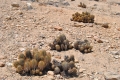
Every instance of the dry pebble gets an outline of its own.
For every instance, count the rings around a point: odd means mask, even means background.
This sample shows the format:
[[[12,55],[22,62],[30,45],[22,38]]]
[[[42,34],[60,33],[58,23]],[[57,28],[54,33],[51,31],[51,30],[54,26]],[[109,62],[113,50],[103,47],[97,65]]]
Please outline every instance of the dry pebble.
[[[1,62],[0,63],[0,67],[4,67],[5,65],[5,63]]]

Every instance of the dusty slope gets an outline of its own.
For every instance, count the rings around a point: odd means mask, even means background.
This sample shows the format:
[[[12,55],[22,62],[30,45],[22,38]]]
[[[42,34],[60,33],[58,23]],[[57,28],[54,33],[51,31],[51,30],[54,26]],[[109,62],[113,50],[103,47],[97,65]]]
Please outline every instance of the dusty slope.
[[[6,56],[8,57],[4,59],[0,59],[0,63],[1,62],[7,63],[5,67],[0,67],[0,80],[2,79],[9,80],[16,80],[23,79],[27,80],[31,77],[25,77],[27,76],[21,77],[19,74],[15,73],[15,69],[9,66],[8,65],[13,62],[16,58],[18,54],[18,52],[23,50],[26,48],[31,48],[35,47],[42,48],[46,49],[52,53],[50,54],[58,55],[62,56],[62,59],[64,55],[74,54],[76,58],[76,60],[79,60],[79,63],[76,65],[80,65],[80,67],[86,69],[84,73],[79,76],[83,76],[84,77],[71,78],[71,80],[94,80],[94,78],[96,78],[100,80],[104,80],[104,75],[103,77],[104,72],[109,71],[116,72],[120,73],[120,66],[119,61],[120,63],[120,58],[116,59],[109,53],[114,50],[116,50],[114,51],[120,50],[120,31],[118,31],[118,28],[120,28],[120,22],[119,24],[120,19],[120,15],[115,13],[119,13],[120,5],[119,5],[115,3],[106,2],[102,2],[88,1],[89,0],[82,1],[89,6],[85,9],[79,8],[77,7],[78,3],[83,0],[78,0],[71,2],[70,0],[66,0],[71,4],[68,7],[64,6],[56,7],[48,5],[49,6],[41,6],[37,4],[39,3],[32,3],[32,5],[34,9],[26,11],[28,10],[24,9],[26,8],[26,1],[12,0],[3,0],[5,1],[0,0],[0,51],[0,55],[2,56]],[[48,43],[52,41],[56,35],[60,34],[58,33],[64,33],[70,41],[74,41],[77,39],[82,39],[82,40],[86,39],[90,40],[91,44],[92,46],[93,44],[93,52],[88,54],[83,54],[73,49],[68,51],[62,52],[50,51],[48,45]],[[93,27],[86,26],[84,27],[73,27],[74,22],[70,21],[71,15],[76,12],[81,12],[84,11],[89,11],[93,14],[95,15],[95,22],[100,23],[106,23],[106,22],[110,24],[110,28],[107,29],[102,27],[98,25],[93,24]],[[20,5],[20,7],[16,9],[11,7],[11,3],[15,1],[17,1]],[[92,36],[99,38],[103,40],[103,43],[97,43]],[[62,27],[63,31],[56,31],[55,32],[54,27],[58,26]],[[32,76],[32,80],[38,80],[42,77],[36,76]],[[41,79],[48,79],[46,76]],[[20,15],[21,11],[24,14]],[[11,18],[11,20],[10,20],[6,18]]]

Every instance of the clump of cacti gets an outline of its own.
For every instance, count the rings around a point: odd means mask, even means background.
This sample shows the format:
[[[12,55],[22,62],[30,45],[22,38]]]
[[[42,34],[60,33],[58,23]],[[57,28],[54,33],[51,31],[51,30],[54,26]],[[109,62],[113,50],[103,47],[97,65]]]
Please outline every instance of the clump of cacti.
[[[51,48],[51,50],[64,51],[65,49],[65,51],[69,49],[72,49],[73,47],[71,43],[69,41],[64,34],[62,34],[58,35],[54,40],[52,44],[51,42],[49,45]]]
[[[46,67],[49,67],[51,61],[51,57],[50,53],[45,51],[46,50],[41,49],[43,50],[33,49],[33,51],[31,51],[28,49],[26,49],[24,53],[25,54],[21,53],[18,55],[18,60],[14,62],[13,63],[14,67],[16,68],[16,72],[21,74],[25,74],[38,75],[42,75],[45,71],[46,69],[50,69]]]
[[[83,40],[85,41],[76,41],[74,44],[74,48],[78,50],[83,53],[90,53],[92,50],[92,46],[91,46],[89,41],[87,40]]]
[[[84,3],[80,2],[81,3],[77,6],[79,7],[86,8],[86,5]]]
[[[94,18],[95,16],[90,14],[89,12],[82,12],[82,14],[81,14],[77,12],[76,13],[72,15],[72,17],[71,21],[74,21],[86,23],[94,23]]]
[[[70,55],[72,56],[65,56],[64,60],[60,62],[56,61],[58,60],[53,60],[52,67],[53,65],[52,69],[53,68],[55,74],[61,74],[61,76],[63,72],[64,74],[64,76],[76,76],[77,74],[77,69],[75,65],[74,55]]]

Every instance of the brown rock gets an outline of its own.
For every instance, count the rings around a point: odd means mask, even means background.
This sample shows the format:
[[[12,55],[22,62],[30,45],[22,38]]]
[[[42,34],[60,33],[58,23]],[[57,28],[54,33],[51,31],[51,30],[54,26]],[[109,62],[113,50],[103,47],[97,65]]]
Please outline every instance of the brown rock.
[[[99,43],[103,43],[103,41],[99,39],[97,42]]]
[[[103,25],[102,23],[102,27],[106,28],[110,28],[109,27],[108,23],[104,23]]]
[[[14,2],[10,5],[13,7],[19,7],[19,4],[15,2]]]
[[[0,67],[4,67],[6,65],[2,62],[0,62]]]
[[[64,30],[61,28],[63,27],[57,26],[53,28],[56,30],[60,31]]]
[[[119,31],[120,31],[120,28],[116,29]]]

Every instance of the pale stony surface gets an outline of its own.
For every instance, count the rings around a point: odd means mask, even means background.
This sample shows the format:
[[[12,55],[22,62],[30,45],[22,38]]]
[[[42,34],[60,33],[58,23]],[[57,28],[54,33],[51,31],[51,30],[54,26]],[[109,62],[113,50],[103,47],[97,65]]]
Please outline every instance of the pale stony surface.
[[[120,50],[120,1],[118,0],[102,0],[98,1],[90,0],[77,0],[73,1],[69,0],[49,0],[51,1],[55,1],[53,5],[40,4],[40,1],[42,1],[46,3],[47,0],[46,1],[40,0],[39,2],[33,2],[25,0],[0,0],[0,54],[0,62],[5,65],[4,67],[0,67],[0,80],[20,80],[18,79],[25,80],[47,80],[56,79],[54,76],[46,77],[49,75],[43,76],[22,76],[15,72],[15,68],[13,67],[11,63],[16,59],[19,53],[19,52],[23,52],[26,48],[32,48],[36,47],[40,49],[45,49],[50,52],[53,56],[53,60],[55,58],[59,60],[59,61],[63,59],[64,55],[68,55],[73,54],[75,57],[76,61],[79,61],[79,63],[76,63],[82,73],[80,73],[78,77],[69,78],[64,80],[105,80],[105,78],[104,73],[110,71],[114,73],[116,71],[118,76],[120,73],[120,57],[118,53],[116,52]],[[83,54],[77,50],[73,49],[67,51],[63,51],[59,52],[50,50],[50,47],[47,45],[52,42],[59,33],[64,33],[69,41],[73,42],[80,39],[82,40],[86,39],[90,41],[92,46],[93,46],[93,52],[87,54]],[[95,15],[95,23],[91,24],[79,23],[71,21],[72,15],[76,12],[84,12],[82,11],[87,11]],[[80,1],[87,5],[87,8],[83,8],[77,7]],[[106,28],[102,27],[103,22],[104,23],[109,23],[109,28]],[[10,6],[14,3],[17,3],[17,6],[19,3],[19,7],[14,7]],[[56,27],[61,29],[63,30],[55,30],[54,27]],[[102,41],[102,43],[97,43],[98,39]],[[62,80],[65,78],[60,78],[60,80]],[[63,1],[64,2],[59,2],[59,1]],[[55,56],[59,56],[59,58],[57,57]],[[85,71],[83,70],[81,69],[85,69]]]

